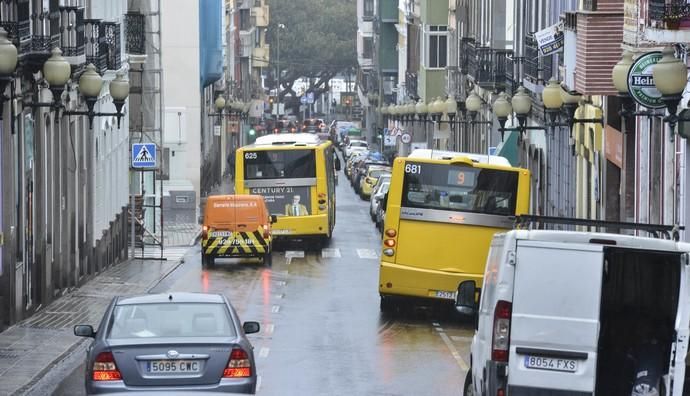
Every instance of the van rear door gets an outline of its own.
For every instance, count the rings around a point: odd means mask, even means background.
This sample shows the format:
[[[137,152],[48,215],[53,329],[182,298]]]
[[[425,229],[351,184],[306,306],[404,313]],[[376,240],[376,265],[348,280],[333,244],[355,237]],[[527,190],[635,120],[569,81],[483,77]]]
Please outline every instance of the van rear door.
[[[671,380],[673,381],[672,387],[667,387],[667,389],[672,388],[670,395],[683,395],[684,386],[684,382],[686,375],[686,360],[690,335],[690,269],[687,267],[690,260],[689,253],[684,253],[682,259],[680,289],[679,295],[678,308],[675,325],[676,339],[672,349],[670,367]]]
[[[602,245],[575,244],[518,240],[511,326],[509,362],[509,388],[516,392],[537,389],[564,390],[593,393],[595,388],[600,310],[600,301],[604,254]]]

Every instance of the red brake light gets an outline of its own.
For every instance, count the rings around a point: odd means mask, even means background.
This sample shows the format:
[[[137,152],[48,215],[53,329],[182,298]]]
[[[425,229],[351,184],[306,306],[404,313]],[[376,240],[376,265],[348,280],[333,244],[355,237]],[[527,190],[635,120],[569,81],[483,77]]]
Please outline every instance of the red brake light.
[[[236,348],[232,350],[227,366],[224,371],[223,377],[230,378],[251,377],[251,363],[248,356],[247,352],[240,348]]]
[[[494,314],[492,349],[492,361],[507,362],[508,360],[510,341],[510,323],[512,315],[512,303],[500,300],[497,303]]]
[[[391,238],[395,237],[397,234],[396,230],[394,229],[389,229],[387,230],[386,231],[386,236],[390,237]]]
[[[395,245],[395,240],[391,239],[386,239],[384,243],[386,247],[394,247]]]
[[[99,353],[96,358],[93,365],[93,372],[92,377],[94,381],[108,381],[121,380],[122,377],[115,363],[112,353],[108,351]]]

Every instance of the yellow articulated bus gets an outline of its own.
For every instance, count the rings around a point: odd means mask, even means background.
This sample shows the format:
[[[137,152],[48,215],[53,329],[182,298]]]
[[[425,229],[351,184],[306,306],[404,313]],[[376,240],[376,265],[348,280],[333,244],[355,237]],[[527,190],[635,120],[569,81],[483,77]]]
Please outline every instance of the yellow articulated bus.
[[[254,194],[263,196],[271,214],[278,217],[276,223],[272,225],[272,235],[278,239],[316,239],[320,243],[326,243],[331,238],[335,222],[336,199],[335,186],[335,173],[340,167],[339,161],[334,155],[334,150],[331,141],[322,141],[314,134],[297,133],[267,135],[257,138],[254,144],[239,148],[236,153],[235,190],[237,194]]]
[[[432,150],[414,150],[409,157],[395,158],[389,189],[383,237],[383,252],[380,266],[379,289],[382,311],[388,311],[396,307],[401,297],[442,300],[453,300],[459,284],[466,280],[473,280],[481,287],[490,242],[494,234],[513,227],[511,216],[528,213],[530,179],[529,170],[514,167],[503,157]]]

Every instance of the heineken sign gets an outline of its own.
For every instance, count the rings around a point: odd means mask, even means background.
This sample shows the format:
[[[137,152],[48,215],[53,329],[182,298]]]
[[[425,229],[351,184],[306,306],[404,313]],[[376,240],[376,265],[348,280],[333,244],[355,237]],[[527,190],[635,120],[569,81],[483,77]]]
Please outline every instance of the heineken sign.
[[[632,65],[628,74],[628,88],[630,96],[640,105],[650,109],[662,108],[666,106],[661,99],[661,94],[657,89],[654,83],[652,72],[653,67],[662,57],[662,53],[658,51],[643,54]]]

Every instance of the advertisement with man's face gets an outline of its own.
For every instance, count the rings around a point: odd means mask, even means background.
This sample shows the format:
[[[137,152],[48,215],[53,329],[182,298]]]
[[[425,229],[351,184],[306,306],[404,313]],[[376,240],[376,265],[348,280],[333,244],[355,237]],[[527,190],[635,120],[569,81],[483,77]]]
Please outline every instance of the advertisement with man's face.
[[[286,216],[305,216],[311,214],[310,205],[311,199],[309,186],[300,186],[296,187],[254,187],[250,188],[250,194],[262,195],[271,214]]]

